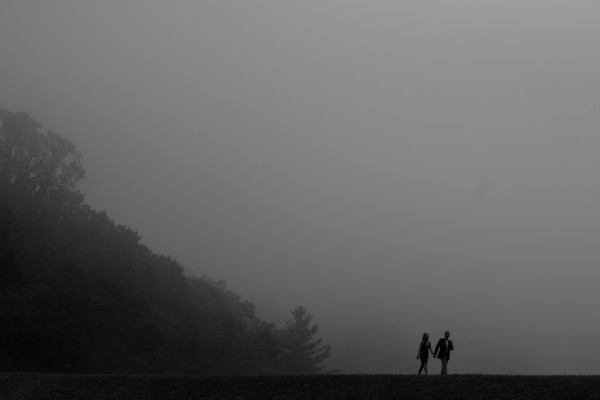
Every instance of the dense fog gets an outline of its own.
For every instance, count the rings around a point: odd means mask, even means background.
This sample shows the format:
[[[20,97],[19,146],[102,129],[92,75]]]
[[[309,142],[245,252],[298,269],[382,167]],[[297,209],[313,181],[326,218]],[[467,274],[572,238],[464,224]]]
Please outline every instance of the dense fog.
[[[255,304],[259,317],[281,324],[295,305],[304,304],[320,325],[320,336],[333,347],[328,367],[351,373],[416,373],[420,363],[415,359],[422,333],[428,331],[434,344],[449,329],[455,349],[448,367],[450,373],[599,374],[593,338],[600,335],[597,313],[600,254],[600,150],[599,3],[557,1],[374,1],[250,1],[20,1],[6,1],[0,8],[0,107],[26,112],[76,144],[87,172],[81,188],[90,204],[138,232],[148,248],[175,257],[190,273],[225,280],[231,289]],[[430,372],[438,373],[439,361],[430,359]]]

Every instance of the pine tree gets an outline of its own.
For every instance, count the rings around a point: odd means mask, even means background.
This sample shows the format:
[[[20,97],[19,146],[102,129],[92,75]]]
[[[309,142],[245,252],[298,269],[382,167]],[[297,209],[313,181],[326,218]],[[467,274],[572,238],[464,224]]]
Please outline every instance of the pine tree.
[[[315,339],[315,335],[319,332],[319,324],[312,324],[313,316],[308,312],[304,306],[300,305],[290,311],[293,319],[285,321],[286,326],[282,333],[282,341],[284,365],[287,373],[294,374],[316,374],[323,371],[322,363],[330,357],[331,345],[322,345],[323,341],[319,338]]]

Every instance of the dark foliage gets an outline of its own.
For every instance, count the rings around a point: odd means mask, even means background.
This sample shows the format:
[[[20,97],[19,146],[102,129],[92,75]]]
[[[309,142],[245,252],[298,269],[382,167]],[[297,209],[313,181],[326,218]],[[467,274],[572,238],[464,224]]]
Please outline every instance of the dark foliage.
[[[245,374],[274,374],[286,371],[281,354],[280,336],[275,326],[257,318],[251,303],[242,300],[222,283],[203,277],[187,277],[179,263],[170,257],[155,254],[140,242],[140,236],[129,228],[115,223],[105,213],[93,210],[86,203],[75,185],[83,176],[78,154],[71,143],[57,135],[39,133],[39,124],[24,114],[0,110],[0,145],[1,160],[0,167],[0,371],[23,371],[95,373],[127,373],[228,375]]]
[[[23,192],[37,195],[43,199],[48,199],[53,192],[60,191],[75,191],[77,185],[84,176],[84,170],[80,161],[80,154],[76,152],[74,144],[70,141],[51,131],[43,132],[39,123],[23,112],[12,112],[0,108],[0,173],[4,179],[16,186]]]

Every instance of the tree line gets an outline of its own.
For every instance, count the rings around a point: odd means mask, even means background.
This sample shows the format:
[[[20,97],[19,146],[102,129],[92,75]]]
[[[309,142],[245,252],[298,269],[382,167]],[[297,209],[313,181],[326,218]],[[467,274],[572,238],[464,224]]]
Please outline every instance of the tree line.
[[[106,213],[90,208],[78,187],[85,174],[80,155],[71,141],[51,131],[42,129],[42,125],[25,113],[0,109],[0,371],[38,371],[49,372],[231,375],[250,374],[302,374],[323,372],[323,362],[329,357],[331,348],[316,337],[319,326],[305,307],[298,306],[291,310],[291,317],[282,328],[256,317],[253,305],[227,288],[225,283],[205,277],[189,276],[174,258],[157,254],[143,244],[138,233],[126,226],[115,223]]]

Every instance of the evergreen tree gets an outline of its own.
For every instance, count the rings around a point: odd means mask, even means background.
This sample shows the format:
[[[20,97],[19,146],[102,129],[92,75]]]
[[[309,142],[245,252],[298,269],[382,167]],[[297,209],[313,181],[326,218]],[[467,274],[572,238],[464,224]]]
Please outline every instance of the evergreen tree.
[[[324,346],[321,338],[315,338],[320,326],[312,323],[313,317],[304,306],[300,305],[290,311],[292,315],[292,319],[285,322],[286,326],[282,333],[282,345],[284,364],[287,372],[293,374],[314,374],[322,372],[324,368],[322,364],[326,359],[330,357],[331,346],[328,344]]]

